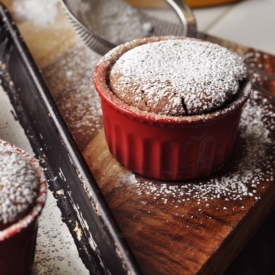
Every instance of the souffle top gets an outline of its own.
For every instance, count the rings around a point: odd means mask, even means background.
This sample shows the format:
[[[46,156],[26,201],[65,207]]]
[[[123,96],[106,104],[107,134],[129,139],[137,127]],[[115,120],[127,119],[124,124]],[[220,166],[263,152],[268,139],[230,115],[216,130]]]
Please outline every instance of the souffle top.
[[[164,115],[175,116],[198,115],[210,112],[223,107],[231,101],[238,92],[243,81],[248,78],[247,68],[241,58],[227,49],[216,44],[195,39],[171,39],[144,44],[131,49],[122,55],[115,63],[110,72],[110,89],[120,100],[143,111],[151,112]]]

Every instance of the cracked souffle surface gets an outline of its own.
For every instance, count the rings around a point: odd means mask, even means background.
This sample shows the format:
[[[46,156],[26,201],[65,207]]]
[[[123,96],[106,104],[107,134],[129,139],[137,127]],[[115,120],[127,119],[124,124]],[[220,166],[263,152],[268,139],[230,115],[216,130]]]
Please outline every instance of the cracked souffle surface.
[[[110,72],[110,89],[118,98],[127,104],[135,107],[140,110],[168,116],[180,116],[205,114],[223,107],[230,103],[239,90],[242,84],[248,77],[247,69],[244,63],[240,57],[225,48],[215,44],[195,39],[172,39],[168,40],[158,41],[138,46],[124,53],[115,63]]]

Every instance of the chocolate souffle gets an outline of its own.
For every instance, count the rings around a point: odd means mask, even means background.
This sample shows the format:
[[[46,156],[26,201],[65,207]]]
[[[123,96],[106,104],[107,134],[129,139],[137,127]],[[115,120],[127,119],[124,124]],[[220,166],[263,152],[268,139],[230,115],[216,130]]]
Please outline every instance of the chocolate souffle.
[[[36,160],[27,153],[6,141],[0,140],[0,257],[1,275],[26,275],[31,274],[32,265],[34,261],[35,250],[38,226],[38,219],[45,204],[47,191],[47,185],[43,173]]]
[[[134,172],[147,177],[163,180],[186,180],[205,176],[224,165],[231,153],[236,139],[242,108],[250,95],[251,85],[247,69],[241,58],[227,49],[216,44],[191,38],[166,36],[168,37],[154,37],[139,39],[120,45],[105,55],[99,62],[95,70],[94,77],[95,86],[101,98],[106,139],[110,151],[120,164]]]
[[[8,147],[0,144],[0,203],[1,207],[0,216],[0,230],[2,230],[17,222],[29,213],[34,206],[39,193],[40,185],[40,179],[36,171],[32,166],[29,160],[28,160],[22,155]]]
[[[142,45],[134,48],[123,54],[116,62],[112,68],[110,74],[110,89],[118,98],[130,106],[134,106],[141,110],[162,115],[173,116],[199,115],[214,111],[227,105],[238,92],[243,81],[247,80],[248,74],[246,67],[241,58],[225,48],[215,44],[193,39],[186,39],[182,40],[169,40],[159,41]]]

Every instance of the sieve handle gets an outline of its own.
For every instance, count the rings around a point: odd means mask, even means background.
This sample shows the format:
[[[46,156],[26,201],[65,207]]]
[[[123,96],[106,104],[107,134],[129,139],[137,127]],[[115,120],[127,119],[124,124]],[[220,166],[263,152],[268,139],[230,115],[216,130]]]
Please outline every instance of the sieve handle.
[[[192,37],[196,36],[197,30],[197,26],[194,14],[193,13],[189,6],[188,6],[184,0],[165,0],[171,7],[174,10],[178,17],[182,25],[183,30],[182,33],[183,36],[187,36]]]
[[[72,7],[70,4],[75,0],[60,0],[67,14],[75,28],[86,43],[91,49],[99,54],[103,55],[109,51],[116,46],[116,45],[111,42],[106,40],[92,30],[86,24],[81,21],[77,15],[77,10],[72,9]],[[176,14],[179,19],[181,24],[179,26],[180,28],[176,25],[177,30],[176,31],[177,35],[193,37],[197,37],[197,32],[196,21],[194,16],[191,10],[184,0],[161,0],[163,6],[166,2]],[[140,6],[144,4],[144,0],[125,0],[133,5]],[[159,5],[159,1],[151,0],[145,0],[146,6],[155,5],[151,7],[156,7],[156,5]],[[91,4],[92,0],[85,0]]]
[[[196,36],[197,30],[196,22],[195,17],[192,11],[188,5],[184,0],[164,0],[166,1],[160,0],[126,0],[128,3],[132,5],[137,7],[156,8],[162,8],[166,7],[166,4],[170,4],[169,5],[174,11],[177,15],[181,23],[182,27],[181,35],[185,36],[189,36],[191,37]]]

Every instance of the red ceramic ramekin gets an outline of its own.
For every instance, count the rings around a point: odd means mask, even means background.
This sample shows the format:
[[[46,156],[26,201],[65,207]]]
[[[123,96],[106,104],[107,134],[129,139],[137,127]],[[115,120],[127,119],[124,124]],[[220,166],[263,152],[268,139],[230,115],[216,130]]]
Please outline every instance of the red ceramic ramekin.
[[[221,167],[231,154],[237,134],[242,108],[249,96],[251,88],[250,81],[245,82],[240,91],[235,99],[223,109],[208,114],[189,116],[182,116],[178,117],[161,115],[138,110],[137,108],[127,105],[116,97],[110,90],[108,85],[110,68],[123,53],[135,47],[143,44],[161,40],[174,39],[188,39],[190,38],[168,37],[149,37],[151,38],[140,39],[121,45],[105,55],[99,62],[95,69],[94,78],[95,87],[101,98],[103,114],[105,135],[109,149],[112,154],[121,165],[136,173],[146,177],[162,180],[184,180],[202,177]]]
[[[38,224],[38,219],[45,204],[47,192],[47,184],[41,169],[35,159],[32,158],[29,154],[9,143],[0,140],[1,144],[13,150],[22,155],[29,160],[32,165],[37,172],[40,178],[40,190],[35,205],[29,214],[14,224],[0,232],[0,275],[27,275],[31,274],[31,270],[34,259]]]

